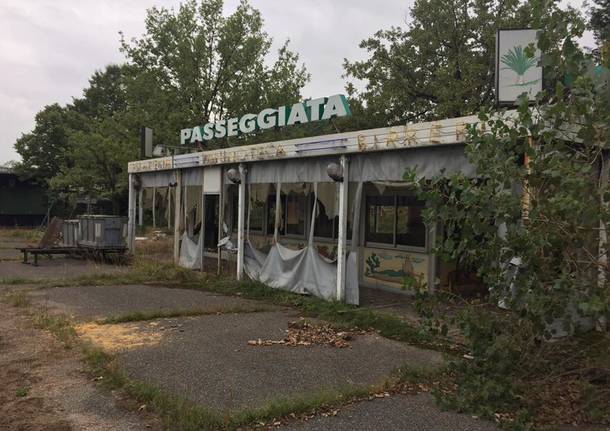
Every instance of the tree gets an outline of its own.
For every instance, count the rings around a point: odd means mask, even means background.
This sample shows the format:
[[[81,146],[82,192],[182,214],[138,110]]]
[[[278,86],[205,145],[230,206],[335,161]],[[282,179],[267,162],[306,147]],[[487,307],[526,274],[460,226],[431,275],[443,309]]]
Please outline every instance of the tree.
[[[127,108],[126,85],[126,66],[112,64],[107,66],[103,71],[99,70],[94,72],[89,81],[89,86],[83,90],[83,97],[74,99],[72,104],[73,110],[93,120],[98,120],[105,117],[111,116],[126,109]]]
[[[66,109],[66,114],[70,119],[71,126],[67,132],[70,150],[68,163],[62,163],[49,183],[54,191],[66,191],[98,198],[108,198],[112,200],[114,213],[119,213],[120,203],[125,198],[127,191],[127,163],[138,158],[138,126],[130,123],[125,80],[125,66],[109,65],[102,71],[95,71],[89,82],[89,86],[83,92],[83,97],[75,99]]]
[[[595,0],[590,10],[590,25],[593,29],[596,40],[600,46],[604,43],[610,43],[610,0]]]
[[[495,35],[498,28],[534,27],[532,5],[518,0],[417,0],[410,11],[410,21],[407,30],[397,27],[378,31],[374,36],[361,42],[360,47],[369,51],[370,57],[363,61],[344,61],[345,75],[348,79],[363,81],[364,89],[360,92],[354,82],[348,82],[347,86],[349,94],[361,100],[371,121],[371,126],[391,125],[414,121],[456,117],[475,113],[481,107],[490,105],[494,101]],[[560,12],[566,17],[574,15],[573,11]],[[551,5],[551,10],[557,12],[557,8]]]
[[[549,344],[541,342],[561,333],[576,334],[610,318],[610,283],[607,259],[607,230],[610,219],[610,209],[607,202],[610,192],[607,180],[610,133],[610,87],[594,72],[596,63],[593,56],[582,51],[574,42],[584,28],[582,19],[566,19],[553,2],[535,1],[532,5],[532,24],[540,29],[538,47],[542,53],[542,62],[555,83],[532,100],[522,97],[515,112],[509,113],[492,107],[480,109],[478,126],[469,127],[466,153],[477,174],[473,179],[460,174],[417,180],[412,172],[407,174],[429,205],[425,215],[428,223],[443,226],[443,235],[435,246],[437,255],[467,262],[490,289],[490,296],[467,306],[453,319],[444,320],[462,329],[469,359],[452,361],[457,393],[448,401],[456,407],[492,417],[499,412],[532,410],[555,401],[566,387],[575,388],[570,407],[584,418],[597,414],[604,421],[610,421],[607,410],[609,398],[607,389],[598,388],[583,376],[591,366],[587,356],[597,354],[593,336]],[[510,313],[500,313],[496,306],[500,301],[510,308]],[[513,424],[528,428],[512,414]]]
[[[294,103],[300,99],[300,91],[309,78],[304,66],[298,64],[298,55],[288,49],[288,41],[282,46],[274,63],[267,65],[272,40],[263,30],[263,20],[259,11],[251,7],[246,0],[241,2],[234,13],[226,17],[222,15],[223,0],[191,0],[180,5],[177,11],[154,7],[149,10],[146,19],[146,32],[140,39],[121,40],[122,50],[127,57],[132,75],[128,88],[129,97],[140,110],[142,123],[154,128],[156,137],[167,145],[178,144],[178,131],[183,128],[260,110],[265,107]],[[230,144],[237,144],[245,139],[241,137]],[[226,141],[215,145],[227,145]]]
[[[597,58],[603,59],[606,67],[610,67],[610,0],[595,0],[589,11],[590,13],[590,20],[589,24],[593,31],[598,47],[593,51]]]
[[[34,129],[18,138],[14,146],[17,152],[21,156],[22,160],[15,168],[21,175],[39,180],[43,185],[48,185],[48,181],[58,172],[61,166],[71,163],[68,156],[70,151],[68,137],[68,118],[66,109],[55,103],[44,107],[35,117],[35,125]]]

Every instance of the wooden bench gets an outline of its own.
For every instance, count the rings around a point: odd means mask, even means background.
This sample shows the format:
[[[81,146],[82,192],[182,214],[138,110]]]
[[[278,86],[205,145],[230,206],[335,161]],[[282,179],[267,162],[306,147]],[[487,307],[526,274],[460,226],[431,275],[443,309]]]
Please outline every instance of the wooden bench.
[[[33,266],[38,266],[38,255],[45,255],[50,256],[54,254],[59,254],[75,256],[75,255],[82,256],[86,258],[100,259],[106,263],[112,257],[117,261],[121,261],[125,259],[125,255],[128,247],[122,246],[109,247],[85,246],[70,245],[72,246],[61,245],[61,233],[63,221],[55,217],[51,221],[48,228],[40,242],[37,246],[16,248],[23,253],[23,264],[29,263],[28,256],[32,255],[34,258]]]
[[[30,254],[34,257],[34,261],[33,265],[38,267],[38,255],[42,254],[50,256],[54,254],[60,254],[69,255],[73,254],[77,252],[77,248],[73,247],[54,247],[46,248],[30,247],[25,248],[18,248],[23,254],[23,263],[28,265],[28,255]]]

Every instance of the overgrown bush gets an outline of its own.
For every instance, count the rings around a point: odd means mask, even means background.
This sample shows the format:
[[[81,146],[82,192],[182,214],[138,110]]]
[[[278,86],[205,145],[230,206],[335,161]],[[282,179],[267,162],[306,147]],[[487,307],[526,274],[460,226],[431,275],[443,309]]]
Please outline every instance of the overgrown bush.
[[[528,414],[543,410],[540,394],[551,397],[559,394],[543,376],[562,376],[575,390],[570,409],[578,421],[609,421],[610,413],[595,407],[609,400],[608,380],[603,388],[586,376],[590,368],[600,368],[610,377],[610,365],[589,360],[594,353],[579,334],[596,325],[604,330],[610,311],[608,269],[606,254],[606,230],[610,217],[608,206],[610,191],[607,183],[610,116],[610,93],[607,70],[596,65],[591,57],[571,42],[582,30],[580,24],[555,20],[551,14],[541,23],[538,46],[541,51],[547,88],[531,100],[523,95],[515,112],[487,108],[480,111],[478,124],[468,127],[466,153],[476,172],[474,179],[461,174],[443,175],[430,179],[417,178],[412,170],[404,176],[414,183],[421,198],[428,202],[425,218],[429,224],[443,227],[435,248],[437,255],[474,269],[491,293],[482,303],[471,303],[449,317],[438,316],[438,310],[447,310],[429,297],[424,302],[427,316],[437,331],[452,325],[459,327],[469,353],[451,364],[454,389],[441,398],[453,407],[498,419],[508,419],[520,427],[526,427]],[[550,345],[546,340],[566,333],[577,337]],[[564,34],[562,46],[551,46],[549,34]],[[606,349],[607,339],[602,336],[595,344]],[[499,311],[498,304],[505,306],[510,312]]]

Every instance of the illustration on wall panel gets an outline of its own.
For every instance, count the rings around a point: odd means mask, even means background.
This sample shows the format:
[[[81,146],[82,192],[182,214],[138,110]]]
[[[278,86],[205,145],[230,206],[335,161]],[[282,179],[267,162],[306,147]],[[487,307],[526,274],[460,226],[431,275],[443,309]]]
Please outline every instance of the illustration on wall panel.
[[[413,286],[425,287],[427,280],[427,272],[428,264],[427,257],[411,253],[397,253],[375,252],[370,250],[365,252],[365,271],[364,276],[377,281],[387,283],[398,284],[402,287],[415,287]]]

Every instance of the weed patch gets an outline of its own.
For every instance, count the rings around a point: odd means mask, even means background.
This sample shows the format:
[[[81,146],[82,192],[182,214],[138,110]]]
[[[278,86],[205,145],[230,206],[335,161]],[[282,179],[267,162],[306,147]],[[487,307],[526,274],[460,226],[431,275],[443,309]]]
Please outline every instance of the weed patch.
[[[17,239],[21,239],[25,240],[32,241],[40,240],[44,235],[44,231],[40,229],[29,229],[21,228],[23,229],[15,228],[2,228],[0,231],[1,236],[5,238]]]
[[[44,283],[44,280],[36,279],[29,279],[22,277],[3,277],[5,278],[0,278],[0,285],[13,285],[36,284],[40,284]]]
[[[186,309],[164,310],[138,311],[122,315],[109,317],[99,321],[98,324],[115,324],[139,321],[144,321],[165,318],[188,317],[193,316],[212,315],[238,313],[246,313],[268,311],[269,307],[245,307],[230,307],[214,309]]]
[[[15,307],[27,307],[32,303],[26,293],[22,292],[11,292],[6,294],[4,298],[5,302]]]
[[[15,394],[17,398],[18,397],[23,397],[27,396],[29,392],[29,388],[25,387],[22,387],[17,389]]]
[[[32,313],[32,316],[35,326],[49,331],[59,339],[67,349],[76,346],[77,334],[70,320],[66,316],[57,314],[58,315],[50,314],[45,311]]]

